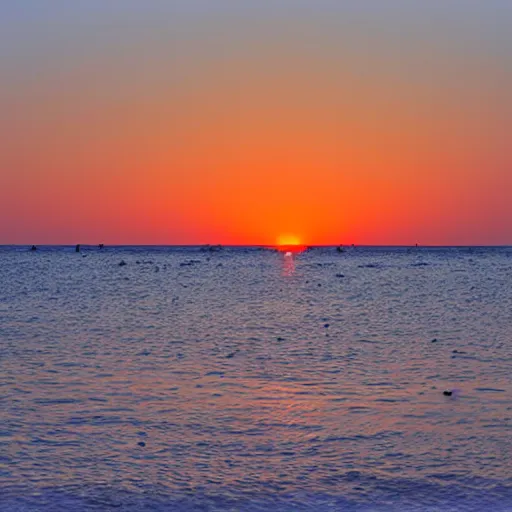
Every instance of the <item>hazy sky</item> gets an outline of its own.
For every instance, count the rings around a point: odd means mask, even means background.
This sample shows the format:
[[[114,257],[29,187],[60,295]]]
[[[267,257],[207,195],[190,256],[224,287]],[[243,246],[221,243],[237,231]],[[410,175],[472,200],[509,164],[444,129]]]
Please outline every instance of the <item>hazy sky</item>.
[[[140,243],[155,244],[218,243],[267,244],[288,233],[305,243],[414,244],[512,244],[512,2],[508,0],[351,1],[335,0],[166,0],[89,0],[85,2],[27,0],[0,3],[0,243]]]

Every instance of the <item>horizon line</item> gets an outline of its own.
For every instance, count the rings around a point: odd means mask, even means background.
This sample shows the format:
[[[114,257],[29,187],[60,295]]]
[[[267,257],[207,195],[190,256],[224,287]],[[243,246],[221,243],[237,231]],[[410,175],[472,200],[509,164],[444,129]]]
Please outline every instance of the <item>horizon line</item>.
[[[299,244],[300,247],[313,248],[331,248],[342,247],[346,248],[363,247],[384,247],[407,248],[472,248],[495,247],[512,247],[512,243],[498,244],[455,244],[453,245],[445,244],[357,244]],[[101,243],[103,248],[124,247],[206,247],[245,248],[256,248],[279,247],[279,244],[232,244],[210,243],[184,244],[155,244],[119,243],[113,244]],[[17,244],[0,243],[0,247],[30,247],[34,245],[41,247],[76,247],[78,244],[82,247],[93,247],[98,248],[100,244],[83,243],[77,244],[73,243],[55,244],[50,243],[36,244],[29,243],[25,244],[15,243]]]

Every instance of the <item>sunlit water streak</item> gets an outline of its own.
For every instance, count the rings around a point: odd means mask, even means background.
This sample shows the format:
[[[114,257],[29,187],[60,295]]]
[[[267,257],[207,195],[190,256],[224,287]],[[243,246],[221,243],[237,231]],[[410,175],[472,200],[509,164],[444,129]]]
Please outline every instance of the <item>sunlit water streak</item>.
[[[83,248],[80,255],[71,248],[42,248],[32,253],[23,248],[0,247],[0,510],[313,510],[493,510],[512,510],[512,249],[349,249],[341,254],[331,247],[291,255],[252,248],[203,251],[197,248]]]

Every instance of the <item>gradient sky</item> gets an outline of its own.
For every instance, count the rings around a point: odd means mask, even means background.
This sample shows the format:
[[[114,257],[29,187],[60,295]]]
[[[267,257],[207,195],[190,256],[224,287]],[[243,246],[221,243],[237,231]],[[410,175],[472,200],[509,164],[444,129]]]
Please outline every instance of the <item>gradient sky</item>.
[[[431,0],[427,1],[355,0],[229,0],[89,0],[85,2],[25,0],[0,4],[0,244],[104,243],[109,244],[273,244],[280,235],[296,236],[306,244],[512,244],[512,2],[508,0]]]

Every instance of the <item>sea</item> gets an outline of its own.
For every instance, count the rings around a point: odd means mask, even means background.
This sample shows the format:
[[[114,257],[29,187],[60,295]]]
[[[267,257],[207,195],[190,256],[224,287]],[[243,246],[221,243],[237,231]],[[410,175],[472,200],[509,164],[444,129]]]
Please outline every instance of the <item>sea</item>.
[[[345,247],[317,247],[296,254],[259,247],[83,247],[37,247],[4,246],[0,248],[0,508],[1,512],[42,511],[345,511],[349,512],[418,511],[512,511],[512,247]]]

